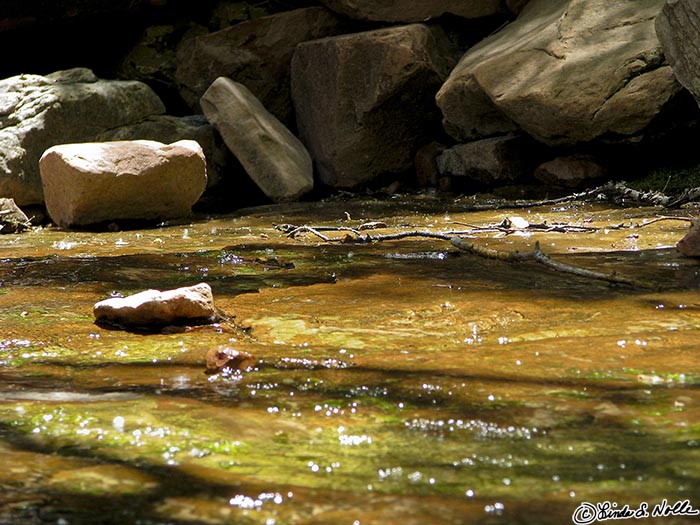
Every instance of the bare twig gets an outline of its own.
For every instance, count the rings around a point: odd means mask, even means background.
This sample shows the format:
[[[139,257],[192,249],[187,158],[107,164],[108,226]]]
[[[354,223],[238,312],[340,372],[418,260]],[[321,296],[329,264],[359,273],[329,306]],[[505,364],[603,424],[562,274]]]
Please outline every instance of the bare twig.
[[[616,284],[622,284],[643,289],[653,289],[657,288],[648,283],[610,273],[599,272],[578,267],[555,261],[541,251],[538,241],[533,250],[528,252],[498,250],[467,241],[456,236],[449,241],[457,248],[468,253],[491,259],[508,262],[517,262],[534,261],[554,270],[586,278],[598,280]]]

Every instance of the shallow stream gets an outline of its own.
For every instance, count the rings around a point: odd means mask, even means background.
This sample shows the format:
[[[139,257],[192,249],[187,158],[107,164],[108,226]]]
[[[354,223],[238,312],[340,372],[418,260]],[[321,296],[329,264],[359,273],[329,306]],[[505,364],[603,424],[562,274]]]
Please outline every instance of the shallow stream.
[[[0,523],[109,524],[451,524],[566,524],[577,514],[583,524],[588,503],[641,509],[688,500],[693,509],[700,508],[700,261],[679,256],[674,249],[688,223],[668,220],[633,229],[657,216],[658,209],[575,203],[521,210],[467,211],[469,203],[414,198],[362,199],[263,207],[149,229],[94,233],[46,228],[0,239]],[[534,263],[504,263],[461,253],[446,241],[416,238],[372,243],[327,243],[309,232],[291,239],[274,224],[353,226],[369,221],[385,221],[384,233],[413,230],[442,231],[494,225],[516,215],[532,224],[584,225],[591,232],[487,231],[473,233],[473,240],[501,250],[530,250],[538,240],[543,251],[559,262],[636,278],[659,289],[637,289],[558,273]],[[203,282],[211,284],[217,306],[233,318],[233,322],[156,335],[103,329],[94,324],[92,305],[116,292],[126,295],[149,288],[168,289]],[[258,368],[245,374],[205,374],[205,353],[221,345],[248,351],[263,361]],[[700,522],[687,508],[681,512],[627,522],[675,524]]]

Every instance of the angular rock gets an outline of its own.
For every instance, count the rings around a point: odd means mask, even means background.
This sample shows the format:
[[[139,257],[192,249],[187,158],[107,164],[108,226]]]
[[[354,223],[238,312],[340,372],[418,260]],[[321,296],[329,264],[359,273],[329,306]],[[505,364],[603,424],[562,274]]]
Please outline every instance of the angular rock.
[[[115,297],[100,301],[94,305],[93,312],[97,323],[102,325],[132,328],[157,328],[171,325],[194,324],[209,324],[216,321],[218,317],[211,288],[206,282],[192,286],[163,291],[150,289],[125,297]]]
[[[366,0],[321,0],[324,5],[337,12],[358,20],[395,23],[400,22],[419,22],[449,14],[469,19],[491,16],[497,14],[503,13],[502,0],[392,0],[388,1]]]
[[[311,7],[264,17],[238,24],[222,30],[185,41],[178,51],[176,76],[182,98],[195,110],[199,110],[200,98],[218,77],[225,76],[244,85],[253,92],[268,110],[289,127],[294,127],[294,110],[291,102],[289,82],[290,74],[290,63],[295,47],[299,43],[341,33],[344,26],[338,17],[323,7]]]
[[[675,249],[683,255],[689,257],[700,257],[700,220],[694,220],[689,230],[681,240],[677,244]]]
[[[666,56],[678,81],[693,94],[696,100],[700,105],[700,41],[697,37],[700,33],[700,4],[695,0],[670,0],[665,2],[661,11],[656,18],[655,23],[656,32]]]
[[[439,113],[434,103],[434,95],[449,70],[449,49],[442,33],[420,23],[306,42],[298,46],[292,61],[292,92],[300,135],[315,161],[318,176],[325,185],[340,188],[353,188],[384,175],[402,174],[411,170],[415,153],[439,131]]]
[[[202,108],[206,117],[220,133],[228,147],[241,163],[249,175],[269,198],[276,202],[293,201],[313,189],[313,168],[312,161],[305,147],[284,125],[265,109],[258,99],[244,86],[226,77],[219,77],[209,88],[201,99]]]
[[[531,163],[526,154],[529,146],[523,138],[513,135],[499,137],[495,137],[458,145],[448,149],[437,158],[438,171],[444,176],[465,177],[480,185],[486,186],[511,183],[525,178],[531,174]]]
[[[189,216],[192,207],[206,188],[206,165],[202,149],[196,141],[184,140],[168,145],[153,141],[139,141],[66,144],[49,148],[40,159],[40,167],[48,214],[56,224],[62,227],[80,226],[123,219],[163,219]]]
[[[45,150],[57,144],[91,141],[98,134],[106,130],[140,121],[149,116],[163,113],[165,109],[162,103],[149,87],[140,82],[99,80],[90,70],[79,68],[44,76],[22,75],[0,80],[0,196],[13,197],[18,205],[39,204],[44,202],[39,170],[39,159]]]
[[[534,177],[542,183],[571,188],[579,188],[586,184],[597,182],[601,181],[605,175],[606,171],[595,159],[589,156],[577,155],[559,157],[541,164],[535,170]]]
[[[443,112],[445,129],[458,140],[472,140],[508,132],[518,127],[544,143],[552,145],[576,144],[595,140],[638,140],[649,123],[680,88],[667,64],[655,33],[653,21],[665,0],[530,0],[517,19],[467,52],[437,95],[436,100]]]

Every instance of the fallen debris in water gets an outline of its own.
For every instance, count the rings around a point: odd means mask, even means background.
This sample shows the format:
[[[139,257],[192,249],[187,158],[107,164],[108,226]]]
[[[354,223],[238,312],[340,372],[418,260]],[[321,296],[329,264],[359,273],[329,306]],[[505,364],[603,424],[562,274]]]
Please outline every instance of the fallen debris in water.
[[[168,326],[181,325],[196,325],[211,324],[222,318],[214,305],[211,287],[206,283],[200,283],[192,286],[163,291],[150,289],[125,297],[114,297],[95,303],[93,312],[98,325],[108,328],[138,329],[156,331]]]

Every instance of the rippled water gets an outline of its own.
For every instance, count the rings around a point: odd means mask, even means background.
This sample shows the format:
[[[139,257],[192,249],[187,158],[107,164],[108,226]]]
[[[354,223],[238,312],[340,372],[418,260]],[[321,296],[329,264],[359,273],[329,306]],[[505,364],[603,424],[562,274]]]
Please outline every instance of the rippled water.
[[[470,212],[458,204],[416,199],[382,201],[367,199],[253,208],[234,215],[113,233],[71,232],[50,228],[0,239],[0,523],[285,524],[564,524],[583,502],[638,506],[686,500],[700,509],[700,345],[699,263],[674,252],[687,223],[663,220],[643,228],[615,228],[651,220],[659,211],[649,208],[621,209],[582,203],[530,210]],[[500,249],[530,250],[536,240],[553,260],[632,277],[658,286],[658,291],[616,286],[553,272],[534,263],[509,264],[461,254],[446,241],[413,238],[372,244],[326,243],[308,232],[293,239],[273,227],[278,223],[355,226],[365,221],[385,221],[390,232],[414,229],[444,230],[497,224],[516,214],[532,223],[555,222],[611,228],[589,233],[477,231],[472,240]],[[212,285],[217,306],[235,318],[232,323],[171,333],[149,335],[102,329],[94,324],[91,305],[115,292],[126,294],[149,288],[173,288],[203,281]],[[244,350],[262,360],[257,369],[244,375],[205,374],[205,353],[221,344]],[[697,523],[698,515],[649,517],[644,523]]]

